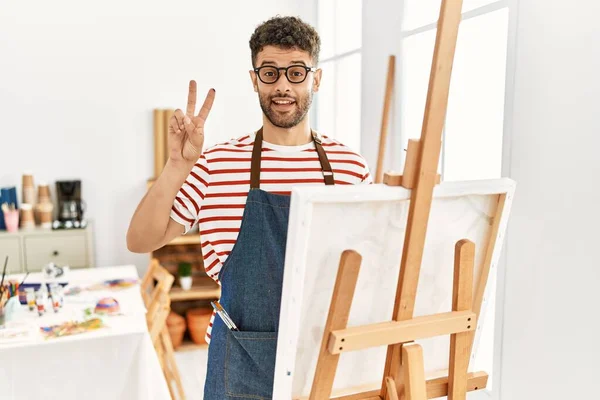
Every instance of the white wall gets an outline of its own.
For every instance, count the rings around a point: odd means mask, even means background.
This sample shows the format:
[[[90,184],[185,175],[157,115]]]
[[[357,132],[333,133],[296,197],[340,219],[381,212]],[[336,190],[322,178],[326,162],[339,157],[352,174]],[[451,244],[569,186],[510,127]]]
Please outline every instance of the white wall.
[[[600,122],[598,118],[600,86],[600,27],[597,22],[600,4],[592,0],[570,1],[519,1],[516,37],[516,57],[512,123],[508,127],[510,151],[506,152],[505,165],[507,174],[518,182],[507,239],[507,245],[501,395],[504,400],[542,399],[546,400],[599,398],[592,385],[600,375],[600,317],[599,307],[600,265],[597,255],[600,219],[598,208],[600,201],[599,175]]]
[[[188,80],[197,79],[200,95],[212,87],[216,88],[216,100],[207,125],[207,145],[245,134],[261,125],[261,112],[247,72],[251,67],[248,41],[256,25],[277,14],[300,16],[310,23],[315,23],[313,2],[297,0],[225,1],[123,1],[111,0],[93,3],[70,0],[20,2],[0,0],[0,134],[3,142],[0,158],[0,187],[20,184],[23,170],[32,170],[36,183],[43,180],[52,183],[60,179],[82,179],[83,198],[88,202],[88,216],[96,222],[97,265],[133,263],[143,270],[148,260],[147,255],[134,255],[126,249],[125,236],[130,217],[145,191],[146,180],[153,174],[152,108],[185,108]]]

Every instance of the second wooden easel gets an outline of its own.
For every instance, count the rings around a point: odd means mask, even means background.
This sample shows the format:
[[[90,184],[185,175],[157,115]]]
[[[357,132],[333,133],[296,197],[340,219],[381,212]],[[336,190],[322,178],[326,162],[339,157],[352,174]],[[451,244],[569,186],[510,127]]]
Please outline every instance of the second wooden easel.
[[[381,124],[378,155],[374,181],[376,183],[386,183],[390,185],[401,185],[410,189],[414,188],[415,169],[417,166],[417,161],[419,140],[410,139],[408,142],[407,157],[405,161],[404,173],[402,175],[396,174],[384,174],[384,163],[386,152],[388,137],[390,113],[391,108],[395,82],[395,65],[396,59],[394,55],[390,55],[388,61],[388,66]],[[436,185],[440,182],[441,178],[439,174],[436,174]],[[402,176],[405,179],[401,182]]]
[[[460,240],[455,247],[452,312],[413,318],[415,301],[434,187],[439,181],[437,170],[440,153],[442,133],[447,107],[450,79],[461,13],[462,0],[442,0],[422,131],[420,140],[410,140],[404,174],[384,174],[384,184],[401,185],[412,190],[408,219],[392,320],[383,323],[347,328],[347,324],[362,257],[353,250],[345,251],[342,255],[324,333],[310,399],[330,399],[340,353],[387,345],[388,349],[381,389],[337,398],[347,400],[405,399],[416,400],[447,396],[452,400],[465,400],[467,391],[484,388],[487,383],[487,373],[467,373],[478,313],[477,304],[481,303],[479,290],[473,299],[474,244],[467,240]],[[448,376],[431,380],[425,378],[422,347],[415,340],[442,335],[451,335]]]

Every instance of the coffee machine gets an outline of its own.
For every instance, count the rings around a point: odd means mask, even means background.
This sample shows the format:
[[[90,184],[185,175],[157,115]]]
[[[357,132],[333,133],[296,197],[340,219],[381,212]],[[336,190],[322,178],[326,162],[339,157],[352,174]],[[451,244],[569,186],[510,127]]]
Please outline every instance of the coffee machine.
[[[63,229],[84,228],[87,224],[84,218],[85,204],[81,197],[81,180],[66,180],[64,181],[56,181],[57,213],[57,220],[54,221],[53,225],[53,229]]]

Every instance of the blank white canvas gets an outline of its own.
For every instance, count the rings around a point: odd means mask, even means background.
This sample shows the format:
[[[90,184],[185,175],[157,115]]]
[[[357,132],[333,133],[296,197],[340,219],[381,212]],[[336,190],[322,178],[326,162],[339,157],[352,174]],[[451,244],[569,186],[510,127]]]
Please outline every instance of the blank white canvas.
[[[325,186],[301,187],[293,190],[287,244],[273,398],[299,398],[309,396],[341,255],[345,249],[354,249],[363,256],[360,272],[348,323],[349,327],[391,320],[410,201],[410,190],[384,185],[362,185],[358,186]],[[447,182],[435,186],[415,307],[415,316],[451,311],[455,243],[463,238],[473,241],[476,247],[474,281],[478,283],[500,194],[507,194],[492,259],[492,269],[497,263],[515,186],[509,178],[483,181]],[[361,391],[380,387],[385,361],[387,346],[341,354],[334,384],[334,394],[350,393],[344,389],[353,388]],[[448,368],[449,336],[418,341],[423,345],[426,372],[428,376],[443,375]],[[479,316],[478,333],[485,318]],[[472,356],[476,356],[478,334]]]

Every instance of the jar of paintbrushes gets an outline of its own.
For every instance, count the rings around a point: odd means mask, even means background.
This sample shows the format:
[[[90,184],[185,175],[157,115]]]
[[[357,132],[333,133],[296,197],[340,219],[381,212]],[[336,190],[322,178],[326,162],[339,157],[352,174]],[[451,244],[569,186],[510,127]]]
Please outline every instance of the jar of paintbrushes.
[[[6,270],[8,262],[8,255],[5,259],[4,266],[2,272],[2,276],[0,280],[0,328],[4,328],[6,321],[7,305],[9,297],[9,291],[7,287],[4,283],[5,282]]]
[[[1,206],[3,214],[7,232],[17,232],[19,225],[19,210],[15,208],[14,203],[9,204],[4,202]]]

